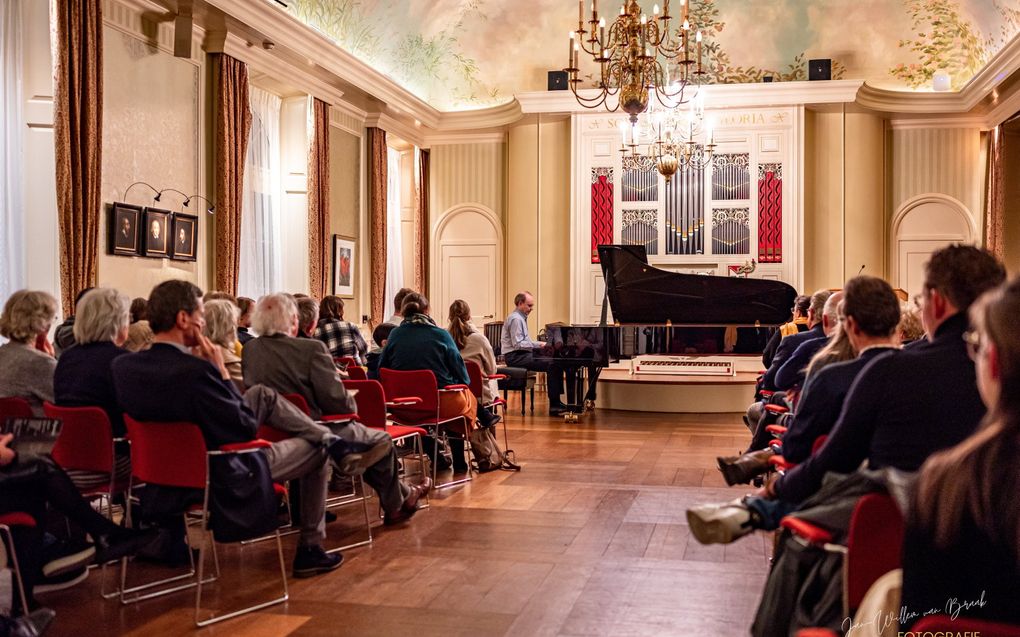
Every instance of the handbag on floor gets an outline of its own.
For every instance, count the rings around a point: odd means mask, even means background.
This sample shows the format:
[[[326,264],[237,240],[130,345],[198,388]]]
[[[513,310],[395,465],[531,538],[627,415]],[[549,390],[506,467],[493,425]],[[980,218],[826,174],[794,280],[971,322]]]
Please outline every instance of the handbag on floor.
[[[471,448],[480,473],[500,469],[519,471],[520,467],[508,460],[506,454],[501,450],[491,427],[480,427],[470,432],[469,437]]]

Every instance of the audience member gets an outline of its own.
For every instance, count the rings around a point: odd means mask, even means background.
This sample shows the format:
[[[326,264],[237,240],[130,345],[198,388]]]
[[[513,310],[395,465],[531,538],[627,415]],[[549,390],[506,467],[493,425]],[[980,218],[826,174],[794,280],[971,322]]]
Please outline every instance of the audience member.
[[[483,375],[492,375],[496,373],[496,359],[491,345],[486,337],[475,328],[471,322],[471,309],[464,300],[454,300],[449,309],[449,323],[448,330],[465,361],[474,361],[480,368]],[[482,404],[489,404],[498,397],[497,380],[482,381]],[[477,412],[478,420],[484,427],[492,427],[502,418],[479,404]]]
[[[404,287],[400,289],[394,296],[394,314],[385,323],[395,327],[400,325],[403,320],[403,315],[401,314],[401,310],[405,297],[409,294],[414,292],[413,289]]]
[[[813,357],[808,365],[805,375],[805,383],[814,374],[831,364],[852,360],[859,354],[855,349],[847,331],[844,325],[846,316],[845,309],[845,301],[841,301],[837,308],[837,326],[827,344]]]
[[[514,296],[515,309],[505,320],[501,337],[501,353],[504,357],[508,366],[546,372],[550,414],[556,416],[569,411],[576,411],[576,408],[563,403],[560,397],[563,392],[564,367],[555,359],[535,357],[536,351],[542,349],[546,344],[530,340],[527,322],[528,317],[534,308],[535,300],[532,294],[523,290]]]
[[[773,380],[775,390],[782,391],[789,391],[801,387],[805,379],[807,366],[818,352],[829,344],[839,324],[838,315],[838,307],[843,298],[843,291],[837,291],[829,295],[824,304],[820,321],[824,337],[808,339],[800,343],[793,352],[778,369]]]
[[[806,295],[798,295],[794,302],[791,321],[782,325],[772,333],[763,352],[763,364],[766,370],[771,366],[774,356],[782,338],[808,330],[807,312],[810,306],[811,297]]]
[[[430,369],[435,375],[439,388],[457,384],[469,385],[469,380],[465,366],[459,350],[448,332],[437,326],[429,315],[430,306],[427,299],[419,293],[411,292],[404,297],[402,312],[404,319],[401,324],[390,333],[379,363],[380,369],[409,370]],[[440,392],[439,419],[449,419],[462,416],[465,424],[460,428],[453,426],[447,428],[467,436],[476,423],[477,401],[470,391],[466,389],[458,392]],[[454,471],[465,472],[469,469],[464,456],[463,440],[451,438],[450,442],[453,458]]]
[[[344,301],[337,296],[330,295],[323,299],[319,309],[319,318],[314,334],[315,338],[325,343],[331,355],[336,358],[345,356],[353,358],[358,366],[362,364],[368,351],[368,347],[357,326],[350,322],[344,320]]]
[[[255,305],[255,301],[247,297],[238,297],[237,303],[240,313],[238,319],[237,340],[242,346],[255,337],[249,331],[251,324],[251,318]]]
[[[926,340],[926,336],[925,331],[920,314],[920,307],[911,303],[904,303],[902,306],[902,316],[901,321],[898,327],[898,331],[901,342],[906,345],[917,341]]]
[[[396,326],[390,323],[381,323],[373,331],[373,340],[376,345],[376,348],[368,352],[366,356],[367,377],[370,379],[378,380],[379,363],[390,333]]]
[[[55,329],[54,338],[55,355],[59,357],[63,352],[71,347],[75,344],[73,332],[73,325],[76,317],[73,314],[68,317]],[[77,294],[75,300],[75,307],[82,297],[93,288],[87,287]]]
[[[180,421],[198,424],[210,448],[253,439],[260,422],[294,435],[264,450],[273,480],[279,482],[300,478],[302,524],[299,547],[294,563],[294,576],[307,577],[339,567],[343,557],[326,553],[321,545],[325,530],[324,511],[327,483],[327,463],[331,457],[346,472],[358,472],[367,464],[373,470],[383,446],[343,436],[359,432],[352,427],[336,432],[314,422],[271,389],[261,386],[250,386],[243,398],[239,395],[222,360],[221,351],[203,336],[204,308],[200,290],[189,282],[173,280],[156,285],[149,297],[149,319],[157,339],[150,350],[119,358],[113,365],[114,380],[119,401],[125,412],[142,421]],[[390,477],[393,488],[380,491],[380,501],[389,522],[405,521],[415,513],[422,488],[412,488],[405,498],[389,498],[391,493],[402,494],[396,474]],[[167,388],[166,392],[155,392],[153,388]],[[149,496],[167,498],[157,492]]]
[[[135,323],[143,320],[147,320],[147,315],[146,311],[147,303],[147,299],[141,297],[137,297],[131,301],[130,310],[130,323]]]
[[[810,304],[807,314],[807,330],[783,337],[768,369],[762,381],[762,389],[774,391],[779,389],[776,385],[776,376],[786,361],[792,357],[802,343],[818,339],[823,339],[816,343],[816,351],[825,345],[826,334],[823,320],[826,302],[833,293],[828,290],[819,290],[810,297]],[[811,359],[808,355],[804,363]],[[833,317],[836,312],[833,308]]]
[[[10,341],[0,346],[0,397],[22,397],[28,400],[37,416],[43,416],[42,404],[45,401],[53,402],[53,375],[56,364],[54,357],[35,348],[36,338],[48,332],[55,318],[57,309],[56,300],[48,292],[21,290],[16,292],[8,299],[0,316],[0,334]]]
[[[970,309],[972,330],[966,333],[969,354],[975,361],[977,385],[983,402],[989,411],[977,432],[955,447],[933,455],[922,467],[905,534],[903,555],[902,618],[907,619],[899,628],[904,632],[929,609],[938,608],[948,614],[1020,626],[1020,606],[1017,595],[1020,590],[1020,506],[1016,497],[1020,487],[1020,465],[1016,462],[1020,445],[1020,331],[1015,324],[1020,313],[1020,278],[987,294]]]
[[[310,339],[314,333],[318,319],[319,311],[319,303],[314,299],[305,295],[293,295],[296,302],[298,317],[298,331],[297,335],[299,338]]]
[[[213,344],[220,348],[224,364],[239,391],[243,392],[244,388],[242,369],[242,359],[236,353],[238,306],[225,299],[211,300],[205,304],[205,323],[204,334]]]
[[[129,325],[128,337],[123,347],[129,352],[136,352],[146,350],[150,347],[154,339],[154,335],[150,326],[148,320],[141,320]]]

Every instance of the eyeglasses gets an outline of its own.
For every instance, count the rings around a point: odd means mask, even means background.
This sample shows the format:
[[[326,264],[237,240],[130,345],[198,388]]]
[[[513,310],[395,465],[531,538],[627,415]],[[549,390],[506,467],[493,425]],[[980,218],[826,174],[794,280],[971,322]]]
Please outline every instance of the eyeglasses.
[[[966,344],[969,357],[973,360],[976,360],[981,349],[983,341],[979,332],[975,330],[966,330],[962,337]]]

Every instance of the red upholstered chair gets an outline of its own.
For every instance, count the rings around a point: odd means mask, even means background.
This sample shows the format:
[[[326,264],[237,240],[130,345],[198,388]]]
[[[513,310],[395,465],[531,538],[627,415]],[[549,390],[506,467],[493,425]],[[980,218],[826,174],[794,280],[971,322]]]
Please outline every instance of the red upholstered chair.
[[[201,534],[197,572],[193,562],[189,573],[131,588],[126,587],[128,559],[122,560],[121,601],[126,604],[196,587],[195,622],[197,626],[204,626],[287,601],[288,595],[286,572],[279,529],[275,533],[283,590],[282,596],[242,609],[208,617],[203,620],[201,606],[203,586],[219,578],[219,567],[215,542],[208,525],[209,480],[208,475],[209,457],[217,455],[255,453],[270,443],[259,441],[226,446],[219,450],[208,451],[201,431],[196,424],[184,422],[140,422],[125,416],[131,446],[132,478],[150,484],[199,490],[203,492],[202,505],[197,505],[184,515],[186,525],[189,513],[198,517]],[[208,544],[212,545],[215,577],[203,579],[205,550]],[[147,593],[141,592],[166,584],[171,584],[182,580],[189,580],[183,584],[171,586]],[[129,592],[138,594],[128,598]]]
[[[27,399],[20,397],[4,397],[0,399],[0,423],[9,418],[25,418],[34,416],[31,405]]]
[[[931,615],[920,618],[917,623],[913,625],[909,634],[923,635],[944,635],[948,637],[954,635],[971,635],[983,637],[1020,637],[1020,625],[1010,625],[959,616],[955,618],[945,615]]]
[[[447,425],[465,420],[460,416],[442,419],[439,413],[439,397],[441,392],[471,390],[467,385],[453,385],[439,389],[435,374],[430,370],[417,370],[401,371],[381,368],[380,375],[393,421],[400,425],[421,427],[434,430],[433,436],[436,441],[432,460],[434,489],[446,488],[472,480],[470,464],[465,478],[436,485],[436,465],[440,441],[448,439]],[[469,449],[470,441],[465,438],[465,449]]]
[[[788,462],[782,455],[774,455],[769,458],[769,463],[779,471],[784,472],[796,466],[796,463]],[[823,446],[829,435],[822,435],[817,437],[813,443],[811,453],[814,454]]]
[[[867,591],[878,578],[890,571],[900,567],[900,552],[903,538],[904,524],[900,511],[889,495],[873,493],[862,496],[856,505],[852,514],[845,546],[832,543],[833,535],[830,531],[799,518],[788,516],[783,518],[780,524],[803,542],[845,555],[843,566],[843,603],[845,616],[851,616],[857,610]]]
[[[483,403],[483,387],[484,383],[490,380],[500,380],[508,378],[505,374],[498,374],[488,375],[484,374],[478,362],[465,360],[465,364],[468,374],[472,394],[475,395],[479,405],[497,415],[502,408],[505,417],[507,404],[506,400],[498,397],[489,403]],[[513,451],[508,448],[508,440],[506,420],[504,419],[502,423],[504,436],[504,446],[507,454],[513,454]]]
[[[33,528],[37,525],[34,517],[22,512],[12,512],[0,514],[0,533],[6,540],[6,556],[8,560],[0,559],[0,568],[10,566],[20,597],[23,612],[26,616],[30,612],[27,603],[24,583],[18,561],[11,527],[20,527]]]
[[[81,491],[85,498],[106,498],[108,517],[113,518],[112,505],[112,495],[127,492],[128,482],[118,483],[116,479],[116,444],[126,442],[126,438],[114,438],[110,421],[105,411],[98,407],[63,407],[44,402],[44,411],[47,417],[62,420],[62,425],[60,433],[52,451],[52,457],[63,469],[95,472],[109,474],[109,484]],[[126,508],[125,515],[130,514]]]

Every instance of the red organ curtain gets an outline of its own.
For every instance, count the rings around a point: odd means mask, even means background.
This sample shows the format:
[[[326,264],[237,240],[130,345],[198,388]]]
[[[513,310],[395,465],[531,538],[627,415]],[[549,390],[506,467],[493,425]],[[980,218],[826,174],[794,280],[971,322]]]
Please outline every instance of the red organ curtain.
[[[778,163],[758,164],[758,212],[759,216],[758,229],[758,262],[763,263],[782,263],[782,165]]]

